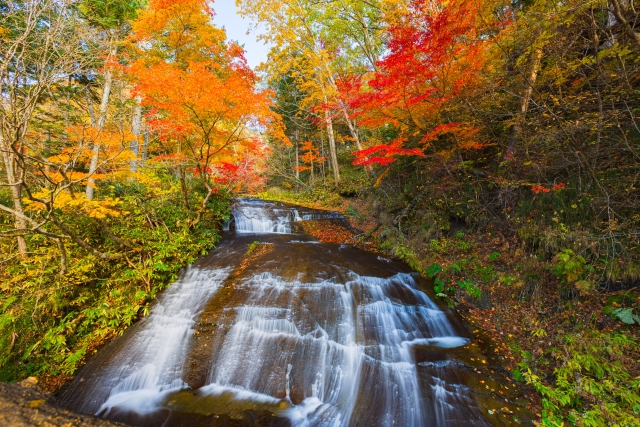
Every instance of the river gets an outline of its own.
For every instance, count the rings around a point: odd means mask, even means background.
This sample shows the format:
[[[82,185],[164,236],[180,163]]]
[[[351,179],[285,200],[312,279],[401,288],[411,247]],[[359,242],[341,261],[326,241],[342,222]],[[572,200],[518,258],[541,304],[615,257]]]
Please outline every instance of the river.
[[[503,380],[487,376],[486,359],[457,315],[429,296],[428,284],[408,266],[350,246],[318,242],[302,232],[301,222],[306,220],[343,221],[339,214],[253,199],[240,199],[234,204],[232,225],[215,250],[184,270],[178,280],[162,293],[148,315],[92,357],[60,398],[60,402],[74,410],[137,426],[362,426],[477,426],[515,423],[514,411],[520,410],[501,398]]]

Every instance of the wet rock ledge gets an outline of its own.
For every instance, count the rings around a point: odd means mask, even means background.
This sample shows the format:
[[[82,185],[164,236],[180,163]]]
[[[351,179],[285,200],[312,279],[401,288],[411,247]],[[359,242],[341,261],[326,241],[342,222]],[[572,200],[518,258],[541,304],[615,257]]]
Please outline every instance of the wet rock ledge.
[[[104,420],[88,415],[83,415],[74,413],[57,405],[52,395],[38,388],[36,379],[31,377],[19,383],[0,383],[0,426],[23,427],[39,426],[44,427],[107,427],[124,426],[124,424]]]

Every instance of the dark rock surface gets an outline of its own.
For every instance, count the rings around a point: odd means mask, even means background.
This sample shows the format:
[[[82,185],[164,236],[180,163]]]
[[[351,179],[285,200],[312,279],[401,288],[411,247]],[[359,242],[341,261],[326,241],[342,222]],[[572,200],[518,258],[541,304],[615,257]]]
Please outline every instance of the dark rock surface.
[[[83,415],[74,413],[57,405],[52,395],[38,388],[36,378],[29,378],[19,383],[0,383],[0,427],[31,427],[35,426],[46,427],[73,427],[77,426],[88,427],[106,427],[125,426],[122,424],[100,419],[89,415]]]

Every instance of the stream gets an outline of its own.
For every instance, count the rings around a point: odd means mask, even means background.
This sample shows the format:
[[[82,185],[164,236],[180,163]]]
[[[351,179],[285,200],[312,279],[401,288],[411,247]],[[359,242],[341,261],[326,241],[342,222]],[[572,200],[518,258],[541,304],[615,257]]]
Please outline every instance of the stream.
[[[344,222],[338,213],[252,199],[240,199],[234,203],[233,220],[217,248],[184,270],[177,281],[161,294],[148,315],[94,355],[60,397],[60,402],[71,409],[136,426],[337,426],[455,426],[512,425],[519,421],[511,399],[503,399],[503,383],[509,391],[508,383],[488,370],[482,351],[455,313],[429,296],[428,283],[404,264],[349,246],[318,242],[302,231],[303,220]],[[244,263],[248,249],[255,240],[263,244],[252,247],[253,260]]]

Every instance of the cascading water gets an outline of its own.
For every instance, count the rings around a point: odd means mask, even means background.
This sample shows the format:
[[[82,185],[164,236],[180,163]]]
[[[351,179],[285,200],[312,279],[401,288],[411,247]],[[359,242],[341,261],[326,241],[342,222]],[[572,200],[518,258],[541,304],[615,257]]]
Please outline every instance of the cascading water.
[[[159,299],[149,315],[93,358],[61,397],[63,403],[76,410],[140,426],[278,425],[309,426],[405,426],[491,425],[459,374],[465,365],[449,354],[467,346],[470,340],[421,289],[420,278],[403,265],[350,247],[314,242],[308,236],[290,234],[298,221],[339,218],[337,214],[244,199],[234,204],[235,235],[225,236],[218,249],[191,267]],[[236,270],[249,244],[256,239],[275,246],[249,267]]]
[[[302,208],[280,207],[272,203],[254,199],[242,199],[234,205],[232,212],[236,233],[271,233],[288,234],[292,232],[292,223],[308,220],[333,219],[341,217],[337,214],[332,212],[312,211],[307,211]]]

